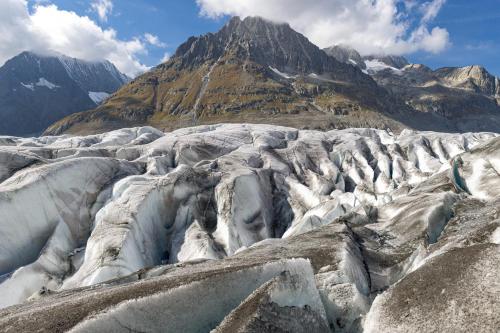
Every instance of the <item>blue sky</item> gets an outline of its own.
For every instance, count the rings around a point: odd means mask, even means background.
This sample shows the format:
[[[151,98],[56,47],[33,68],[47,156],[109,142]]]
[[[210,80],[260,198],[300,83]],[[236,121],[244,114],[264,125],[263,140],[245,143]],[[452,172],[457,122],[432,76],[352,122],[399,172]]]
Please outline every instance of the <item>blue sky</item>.
[[[500,75],[500,0],[380,0],[375,3],[368,0],[237,0],[28,0],[26,8],[26,0],[2,0],[0,4],[0,27],[12,32],[14,38],[0,35],[0,63],[26,48],[46,48],[77,57],[92,59],[101,55],[116,63],[118,67],[128,74],[137,73],[157,64],[168,54],[173,54],[178,46],[190,36],[217,31],[231,15],[261,15],[279,21],[286,21],[320,47],[338,43],[350,44],[365,54],[382,50],[405,55],[411,62],[422,63],[434,68],[446,66],[482,65],[496,75]],[[31,30],[13,26],[25,21],[31,23]],[[96,10],[98,4],[108,6],[104,16]],[[2,21],[2,10],[7,16]],[[147,34],[155,39],[148,41]]]
[[[434,22],[437,25],[444,27],[449,31],[451,44],[445,51],[436,55],[427,54],[420,52],[407,57],[414,62],[420,62],[428,65],[432,67],[455,66],[461,66],[473,64],[479,64],[484,66],[491,72],[500,77],[500,0],[453,0],[446,2]]]
[[[89,0],[55,0],[50,2],[57,5],[61,9],[74,11],[80,15],[87,15],[104,28],[112,28],[116,30],[120,39],[128,40],[146,33],[155,34],[167,47],[148,47],[148,54],[139,54],[139,59],[148,66],[153,66],[159,63],[166,53],[173,54],[178,46],[191,36],[217,31],[225,22],[226,18],[214,19],[199,16],[199,8],[195,1],[187,0],[114,0],[113,5],[113,10],[105,22],[101,21],[97,13],[89,9]]]

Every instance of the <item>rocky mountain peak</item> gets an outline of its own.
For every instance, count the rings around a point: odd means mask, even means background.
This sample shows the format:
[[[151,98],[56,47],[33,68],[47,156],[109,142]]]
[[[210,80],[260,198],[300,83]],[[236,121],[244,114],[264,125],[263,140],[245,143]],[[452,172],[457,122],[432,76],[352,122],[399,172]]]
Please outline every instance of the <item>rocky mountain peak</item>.
[[[455,68],[457,67],[447,67],[436,70],[436,73],[441,79],[454,86],[461,86],[489,95],[497,95],[500,90],[498,83],[498,78],[489,73],[485,68],[479,65],[470,66]]]
[[[241,34],[252,33],[258,35],[266,34],[268,30],[281,29],[283,32],[288,33],[291,31],[295,32],[288,23],[284,22],[276,22],[262,17],[256,16],[249,16],[243,19],[237,16],[231,18],[222,30],[227,29],[228,32]]]
[[[353,65],[357,66],[362,69],[366,69],[366,65],[361,55],[353,48],[347,45],[342,44],[338,44],[324,49],[325,52],[339,61],[344,63]]]
[[[222,57],[230,55],[239,59],[247,59],[264,66],[271,66],[283,72],[296,74],[300,73],[305,74],[341,71],[345,66],[326,54],[304,36],[293,30],[287,23],[276,23],[260,17],[248,17],[242,20],[238,17],[234,17],[216,34],[211,33],[198,37],[191,37],[177,49],[173,60],[180,60],[182,67],[195,67],[207,62],[219,61]]]

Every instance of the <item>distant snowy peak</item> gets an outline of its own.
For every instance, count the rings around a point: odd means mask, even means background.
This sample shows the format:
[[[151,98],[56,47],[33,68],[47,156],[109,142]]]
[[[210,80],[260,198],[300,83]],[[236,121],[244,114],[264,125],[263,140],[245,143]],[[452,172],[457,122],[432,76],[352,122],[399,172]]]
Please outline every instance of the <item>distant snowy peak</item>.
[[[69,76],[74,80],[78,82],[84,82],[95,77],[96,75],[104,74],[108,76],[113,80],[121,84],[122,85],[131,80],[127,76],[119,71],[113,64],[106,60],[95,62],[86,61],[61,55],[57,57],[66,70]]]
[[[50,124],[64,117],[74,113],[95,108],[100,104],[111,94],[115,92],[130,79],[119,71],[110,61],[85,61],[58,54],[40,54],[26,51],[7,61],[0,69],[0,130],[0,134],[23,135],[31,135],[40,133]]]
[[[130,79],[124,74],[119,71],[113,64],[106,60],[95,62],[90,62],[61,55],[57,57],[70,77],[81,86],[83,90],[90,91],[105,91],[109,93],[114,91],[122,85],[130,81]]]
[[[22,66],[25,70],[24,76],[34,76],[38,74],[38,78],[32,78],[29,83],[23,80],[24,86],[28,87],[31,91],[37,86],[44,86],[50,89],[60,86],[59,82],[65,79],[60,71],[63,69],[67,76],[86,92],[101,92],[112,93],[120,87],[131,80],[129,77],[122,73],[110,62],[106,60],[98,61],[88,61],[74,58],[59,54],[50,55],[34,53],[30,51],[26,51],[13,58],[5,64],[15,68],[10,70],[20,71]]]

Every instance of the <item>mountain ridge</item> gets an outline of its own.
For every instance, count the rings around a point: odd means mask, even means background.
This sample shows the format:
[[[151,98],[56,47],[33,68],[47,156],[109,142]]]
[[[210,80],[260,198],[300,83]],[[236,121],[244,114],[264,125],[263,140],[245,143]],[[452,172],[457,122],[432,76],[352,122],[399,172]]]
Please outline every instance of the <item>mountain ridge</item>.
[[[324,129],[358,127],[370,127],[400,131],[405,128],[451,132],[474,131],[500,131],[500,121],[497,99],[483,93],[483,89],[498,90],[496,84],[484,89],[481,85],[492,78],[475,72],[475,78],[462,84],[470,89],[460,95],[463,87],[447,85],[445,81],[453,81],[452,76],[463,77],[464,73],[444,71],[418,74],[403,56],[361,56],[356,50],[341,46],[322,50],[285,23],[276,23],[259,17],[233,18],[217,32],[190,38],[180,45],[171,59],[132,81],[104,103],[93,110],[72,115],[52,124],[44,134],[55,135],[63,133],[84,134],[140,125],[151,125],[163,130],[169,130],[203,124],[228,123],[265,123],[302,128]],[[413,79],[424,81],[422,87],[414,85]],[[478,83],[480,92],[471,91]]]
[[[218,32],[190,38],[179,47],[171,59],[132,81],[95,110],[70,116],[49,127],[45,134],[102,132],[107,130],[136,125],[151,125],[166,130],[195,125],[222,122],[265,122],[296,127],[324,128],[371,127],[401,129],[405,127],[401,122],[404,112],[413,112],[377,85],[373,79],[354,66],[344,64],[329,56],[301,34],[292,30],[288,24],[276,23],[257,17],[240,18],[234,17]],[[425,118],[427,124],[437,123]]]
[[[404,57],[387,56],[368,56],[364,57],[365,72],[371,75],[378,84],[393,94],[403,99],[405,103],[415,110],[425,113],[431,113],[443,117],[445,121],[455,123],[457,131],[479,131],[484,130],[500,132],[500,79],[487,71],[483,66],[475,65],[460,67],[443,67],[434,70],[422,64],[410,64]],[[354,52],[353,50],[337,46],[335,52],[330,52],[331,55],[347,63],[345,54]],[[363,66],[358,66],[361,70]]]

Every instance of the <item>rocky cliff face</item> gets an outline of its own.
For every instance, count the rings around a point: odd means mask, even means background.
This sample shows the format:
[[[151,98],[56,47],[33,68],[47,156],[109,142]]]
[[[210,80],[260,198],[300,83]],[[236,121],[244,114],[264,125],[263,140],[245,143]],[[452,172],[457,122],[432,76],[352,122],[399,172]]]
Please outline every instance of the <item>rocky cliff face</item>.
[[[0,69],[0,134],[30,135],[40,133],[50,124],[70,114],[94,108],[108,96],[128,81],[127,77],[120,73],[110,62],[87,62],[63,56],[44,56],[29,52],[24,52],[8,61]]]
[[[131,82],[96,110],[71,116],[51,126],[46,133],[55,134],[65,132],[75,133],[109,129],[135,124],[149,124],[164,129],[169,129],[207,123],[230,122],[262,122],[300,127],[320,128],[370,127],[402,129],[401,119],[412,119],[413,112],[378,86],[373,79],[354,66],[340,62],[325,53],[287,25],[270,22],[261,18],[250,18],[243,19],[233,18],[219,32],[191,38],[180,46],[172,59]]]
[[[500,137],[492,133],[453,134],[407,131],[398,134],[372,129],[313,131],[266,125],[228,124],[195,127],[164,133],[150,127],[127,129],[84,137],[0,138],[0,283],[0,332],[219,332],[447,332],[468,331],[495,332],[499,326],[500,227],[499,208]]]
[[[486,95],[493,96],[497,95],[500,88],[498,85],[498,78],[492,75],[482,66],[466,66],[468,67],[454,68],[443,68],[436,70],[435,74],[446,84],[450,86],[460,88],[462,87],[466,89],[474,91],[474,92]]]

